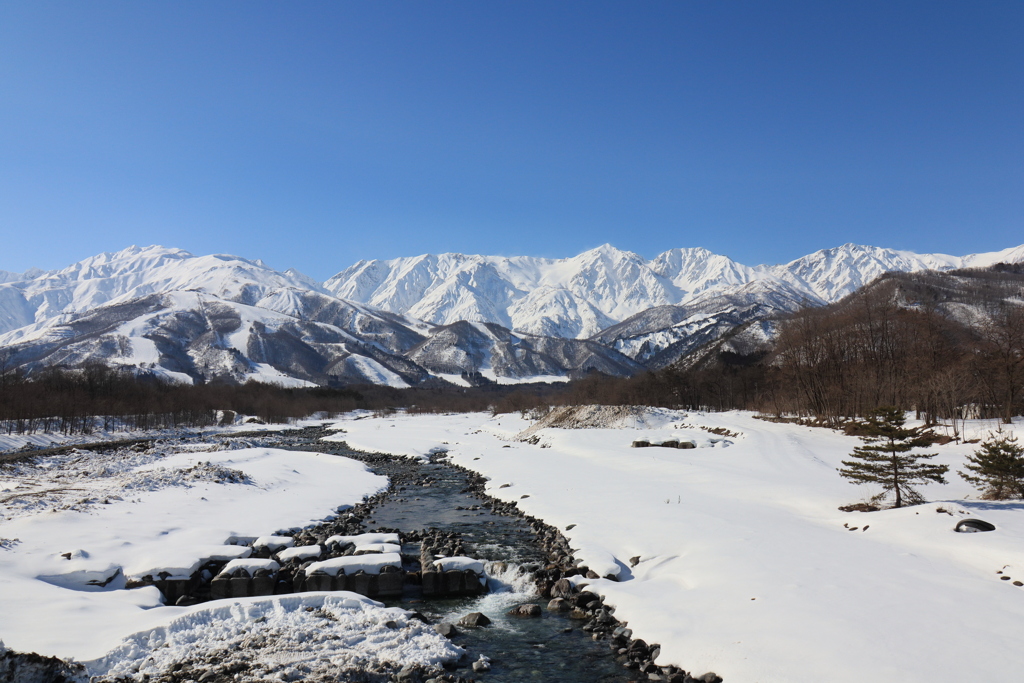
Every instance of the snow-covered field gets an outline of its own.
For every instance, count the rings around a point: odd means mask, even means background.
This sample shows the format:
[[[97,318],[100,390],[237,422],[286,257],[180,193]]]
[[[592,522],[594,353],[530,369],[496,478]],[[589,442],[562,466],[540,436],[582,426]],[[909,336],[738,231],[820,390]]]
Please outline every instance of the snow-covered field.
[[[259,644],[261,659],[248,657],[250,668],[301,676],[312,660],[322,672],[374,662],[425,663],[452,656],[446,640],[406,620],[401,611],[388,610],[355,594],[339,593],[223,601],[191,607],[164,606],[155,586],[125,591],[125,579],[162,572],[185,577],[209,558],[229,559],[246,555],[250,548],[227,544],[232,537],[258,537],[320,521],[386,487],[386,478],[372,474],[359,462],[329,455],[262,448],[210,450],[210,444],[156,445],[142,452],[126,448],[105,456],[85,451],[0,466],[0,641],[11,649],[90,661],[91,674],[147,673],[174,659],[239,643]]]
[[[43,449],[54,447],[139,439],[162,439],[173,440],[186,436],[224,436],[240,433],[297,429],[310,424],[319,424],[323,421],[305,420],[286,425],[279,424],[273,425],[243,422],[240,416],[236,424],[198,429],[168,429],[117,431],[96,430],[90,434],[67,435],[50,432],[35,432],[31,434],[8,434],[0,431],[0,453],[17,450],[27,447]]]
[[[562,529],[587,565],[602,575],[616,574],[620,581],[589,581],[639,637],[662,645],[660,661],[699,671],[714,670],[728,681],[790,682],[889,681],[1019,681],[1024,667],[1024,588],[1012,584],[1024,578],[1024,503],[984,501],[954,473],[976,445],[935,446],[936,461],[950,465],[949,485],[930,485],[920,490],[931,503],[897,510],[844,514],[837,507],[865,500],[876,491],[851,485],[835,469],[860,441],[833,431],[757,420],[749,413],[702,414],[655,411],[642,417],[628,416],[604,428],[530,430],[528,443],[515,438],[532,423],[516,415],[398,415],[377,418],[355,415],[336,424],[344,432],[331,437],[359,449],[419,456],[446,449],[453,461],[489,476],[489,494],[517,502],[522,509]],[[995,533],[954,533],[957,521],[967,516],[984,518],[997,526]],[[695,442],[696,449],[630,448],[633,439],[661,441],[671,438]],[[983,436],[996,422],[967,423],[968,437]]]

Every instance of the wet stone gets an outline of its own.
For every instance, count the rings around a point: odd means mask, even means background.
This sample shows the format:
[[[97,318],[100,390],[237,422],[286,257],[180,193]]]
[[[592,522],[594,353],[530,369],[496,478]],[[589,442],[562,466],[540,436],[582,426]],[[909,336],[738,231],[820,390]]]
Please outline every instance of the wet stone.
[[[518,605],[507,612],[510,616],[525,617],[540,617],[542,614],[542,610],[540,606],[535,604],[526,604],[522,605]]]
[[[473,612],[466,615],[459,620],[458,624],[462,626],[471,627],[480,627],[489,625],[491,621],[487,616],[479,612]]]

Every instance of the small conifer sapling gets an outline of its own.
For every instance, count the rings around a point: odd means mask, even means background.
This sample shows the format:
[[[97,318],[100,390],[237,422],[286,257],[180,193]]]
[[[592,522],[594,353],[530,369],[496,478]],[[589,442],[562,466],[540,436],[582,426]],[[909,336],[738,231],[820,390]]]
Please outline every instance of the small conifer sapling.
[[[913,452],[913,449],[929,445],[929,440],[920,436],[913,430],[904,427],[905,419],[903,412],[895,407],[881,407],[869,413],[860,425],[864,444],[855,448],[851,454],[852,460],[842,460],[843,467],[837,469],[843,477],[859,484],[876,484],[882,487],[882,493],[874,497],[876,501],[892,493],[895,498],[895,508],[924,501],[914,487],[928,482],[947,483],[944,477],[949,468],[945,465],[937,465],[925,462],[938,454]]]
[[[1024,449],[1013,435],[996,434],[984,441],[976,452],[967,457],[966,471],[958,471],[960,476],[981,491],[983,499],[1000,500],[1024,496]]]

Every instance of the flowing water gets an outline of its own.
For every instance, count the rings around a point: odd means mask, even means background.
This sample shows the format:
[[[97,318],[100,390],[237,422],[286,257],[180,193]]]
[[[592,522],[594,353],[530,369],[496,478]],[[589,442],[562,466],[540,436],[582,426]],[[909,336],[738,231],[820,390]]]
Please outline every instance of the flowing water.
[[[390,604],[420,612],[435,622],[455,622],[469,612],[481,612],[493,620],[491,625],[477,629],[460,627],[452,642],[468,650],[461,675],[496,683],[520,683],[527,681],[570,683],[623,682],[636,679],[636,672],[628,671],[616,660],[606,641],[594,641],[590,634],[579,629],[586,622],[570,620],[566,614],[544,610],[541,617],[513,617],[506,614],[514,606],[530,602],[546,607],[546,600],[535,594],[528,569],[544,564],[544,556],[529,525],[520,518],[495,514],[481,506],[481,500],[466,491],[469,485],[467,474],[442,463],[427,463],[397,457],[385,468],[370,466],[379,473],[394,477],[397,468],[401,468],[404,482],[364,520],[367,529],[392,528],[407,532],[428,528],[461,534],[467,556],[487,560],[490,593],[474,598],[424,600],[414,593]],[[277,445],[299,449],[315,445],[317,451],[360,457],[340,444],[329,444],[293,437]],[[491,670],[482,674],[465,670],[482,655],[490,660]],[[419,544],[405,543],[402,553],[418,556]],[[426,482],[410,486],[409,481]]]

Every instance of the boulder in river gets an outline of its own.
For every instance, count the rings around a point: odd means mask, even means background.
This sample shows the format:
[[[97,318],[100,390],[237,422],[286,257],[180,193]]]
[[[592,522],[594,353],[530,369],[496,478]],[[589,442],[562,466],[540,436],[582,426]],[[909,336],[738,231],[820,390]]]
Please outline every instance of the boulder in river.
[[[562,578],[555,581],[550,590],[550,598],[567,598],[569,597],[578,591],[568,579]]]
[[[455,626],[447,621],[434,625],[435,631],[441,635],[449,639],[455,636],[459,633]]]
[[[572,607],[564,598],[554,598],[549,601],[547,608],[551,611],[562,612],[566,612],[571,611]]]
[[[536,604],[522,604],[524,605],[519,605],[511,609],[507,614],[511,616],[526,617],[539,617],[542,613],[541,607]]]
[[[487,616],[479,612],[474,612],[464,616],[459,620],[458,625],[469,627],[480,627],[489,625],[491,621]]]

